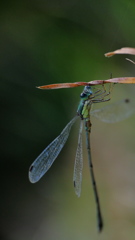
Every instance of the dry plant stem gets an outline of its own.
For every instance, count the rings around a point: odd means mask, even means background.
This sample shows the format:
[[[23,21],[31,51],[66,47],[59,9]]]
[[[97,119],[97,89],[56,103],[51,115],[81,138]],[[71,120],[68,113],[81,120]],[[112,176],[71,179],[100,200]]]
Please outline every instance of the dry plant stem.
[[[112,52],[109,52],[105,54],[106,57],[110,57],[117,54],[126,54],[135,55],[135,48],[125,47],[124,48],[118,49]]]
[[[38,86],[37,88],[44,90],[45,89],[54,89],[67,88],[71,88],[81,86],[86,86],[103,85],[109,83],[113,83],[130,84],[135,84],[135,77],[121,77],[117,78],[112,78],[105,80],[95,80],[88,82],[82,82],[66,83],[61,83],[48,85]]]

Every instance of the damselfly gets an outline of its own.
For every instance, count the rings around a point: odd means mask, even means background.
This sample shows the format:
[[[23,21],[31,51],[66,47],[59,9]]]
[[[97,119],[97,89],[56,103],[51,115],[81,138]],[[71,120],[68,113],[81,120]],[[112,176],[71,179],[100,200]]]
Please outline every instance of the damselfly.
[[[77,114],[66,126],[62,131],[59,136],[50,143],[36,159],[32,164],[29,169],[29,179],[31,183],[34,183],[40,180],[40,179],[49,169],[55,160],[58,156],[65,144],[69,136],[71,128],[79,117],[81,121],[79,132],[78,144],[76,154],[74,168],[73,180],[74,184],[75,192],[79,198],[81,193],[82,173],[83,166],[82,143],[82,135],[83,123],[84,121],[86,136],[86,143],[88,155],[88,159],[91,177],[94,194],[97,212],[98,231],[101,231],[103,227],[103,223],[100,205],[98,194],[97,187],[94,174],[92,160],[91,156],[90,141],[91,123],[90,116],[92,115],[98,118],[103,121],[110,123],[120,121],[128,117],[135,112],[134,106],[132,106],[131,102],[127,99],[111,105],[108,105],[103,108],[92,111],[91,107],[94,103],[98,103],[105,102],[110,100],[110,89],[108,93],[102,84],[102,88],[97,90],[93,90],[96,88],[89,86],[85,86],[83,91],[80,96],[81,99],[77,110]],[[46,88],[48,88],[53,85],[47,85]],[[58,88],[59,83],[58,85],[54,88]]]

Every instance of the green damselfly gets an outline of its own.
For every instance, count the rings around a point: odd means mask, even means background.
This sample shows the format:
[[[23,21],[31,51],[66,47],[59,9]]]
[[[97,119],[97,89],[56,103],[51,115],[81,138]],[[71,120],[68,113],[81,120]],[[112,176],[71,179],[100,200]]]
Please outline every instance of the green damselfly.
[[[101,89],[95,89],[95,87],[85,86],[83,91],[80,96],[81,99],[77,110],[77,114],[66,126],[62,131],[59,136],[52,141],[43,151],[36,159],[32,164],[29,169],[29,179],[31,183],[34,183],[40,180],[40,179],[49,169],[63,148],[69,136],[70,132],[72,126],[76,121],[79,117],[82,120],[80,125],[78,142],[75,160],[74,168],[73,181],[76,195],[79,197],[81,193],[82,173],[83,165],[82,142],[82,135],[83,123],[84,121],[86,136],[86,143],[88,155],[88,159],[92,184],[93,188],[96,206],[97,214],[98,230],[101,231],[103,227],[103,223],[100,204],[98,194],[97,187],[94,174],[92,160],[91,156],[90,141],[91,124],[90,115],[94,116],[105,122],[111,123],[120,121],[128,117],[135,112],[135,109],[131,102],[127,99],[123,100],[119,102],[108,105],[100,109],[97,109],[92,111],[91,108],[93,104],[98,103],[105,102],[110,100],[110,92],[112,91],[107,92],[103,84]],[[54,88],[54,85],[46,85],[46,89],[50,88]],[[56,83],[55,88],[59,88],[58,85],[60,85]]]

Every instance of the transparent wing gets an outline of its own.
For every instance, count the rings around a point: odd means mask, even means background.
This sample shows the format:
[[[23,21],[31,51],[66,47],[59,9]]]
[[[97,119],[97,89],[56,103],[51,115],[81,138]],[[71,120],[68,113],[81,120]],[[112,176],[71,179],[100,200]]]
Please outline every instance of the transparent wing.
[[[81,189],[82,177],[83,161],[82,148],[82,133],[83,125],[83,121],[81,121],[79,132],[78,144],[76,154],[74,168],[73,180],[74,184],[75,192],[78,197],[80,197],[81,193]]]
[[[29,169],[29,179],[31,183],[34,183],[40,180],[41,177],[46,173],[53,163],[54,161],[57,157],[64,146],[67,140],[72,126],[76,120],[77,120],[78,116],[75,116],[66,126],[57,138],[52,141],[45,149],[36,159],[32,164]]]
[[[103,108],[92,111],[91,112],[90,114],[95,117],[99,119],[104,122],[109,123],[113,123],[124,120],[130,116],[135,113],[135,104],[133,104],[131,100],[127,99],[125,99],[118,102],[108,105]]]

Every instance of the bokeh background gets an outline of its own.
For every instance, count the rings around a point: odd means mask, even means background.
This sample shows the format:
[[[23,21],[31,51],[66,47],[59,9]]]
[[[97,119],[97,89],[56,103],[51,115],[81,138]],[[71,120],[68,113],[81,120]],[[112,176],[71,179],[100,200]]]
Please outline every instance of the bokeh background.
[[[104,53],[123,47],[135,47],[135,0],[128,1],[124,0],[114,1],[84,0],[49,0],[13,1],[1,1],[0,6],[0,75],[1,85],[0,98],[1,108],[0,112],[1,126],[1,138],[0,207],[0,240],[52,240],[56,239],[63,240],[85,240],[89,239],[120,240],[135,239],[135,116],[122,122],[114,124],[106,124],[92,118],[91,144],[92,154],[104,220],[104,229],[100,236],[97,232],[95,204],[90,179],[85,146],[85,135],[83,140],[84,152],[84,163],[82,193],[81,198],[77,198],[74,193],[72,178],[74,161],[78,135],[79,121],[73,127],[66,145],[54,164],[44,177],[37,184],[31,184],[28,179],[28,170],[30,165],[42,150],[53,140],[76,113],[80,93],[83,88],[65,89],[43,91],[36,88],[36,86],[47,84],[63,82],[88,81],[109,78],[112,72],[113,77],[135,76],[135,65],[125,60],[125,55],[118,56],[108,59],[104,57]],[[124,98],[129,98],[134,101],[135,91],[135,85],[116,85],[113,91],[111,102]],[[134,55],[129,58],[135,60]],[[95,107],[100,107],[100,104]]]

